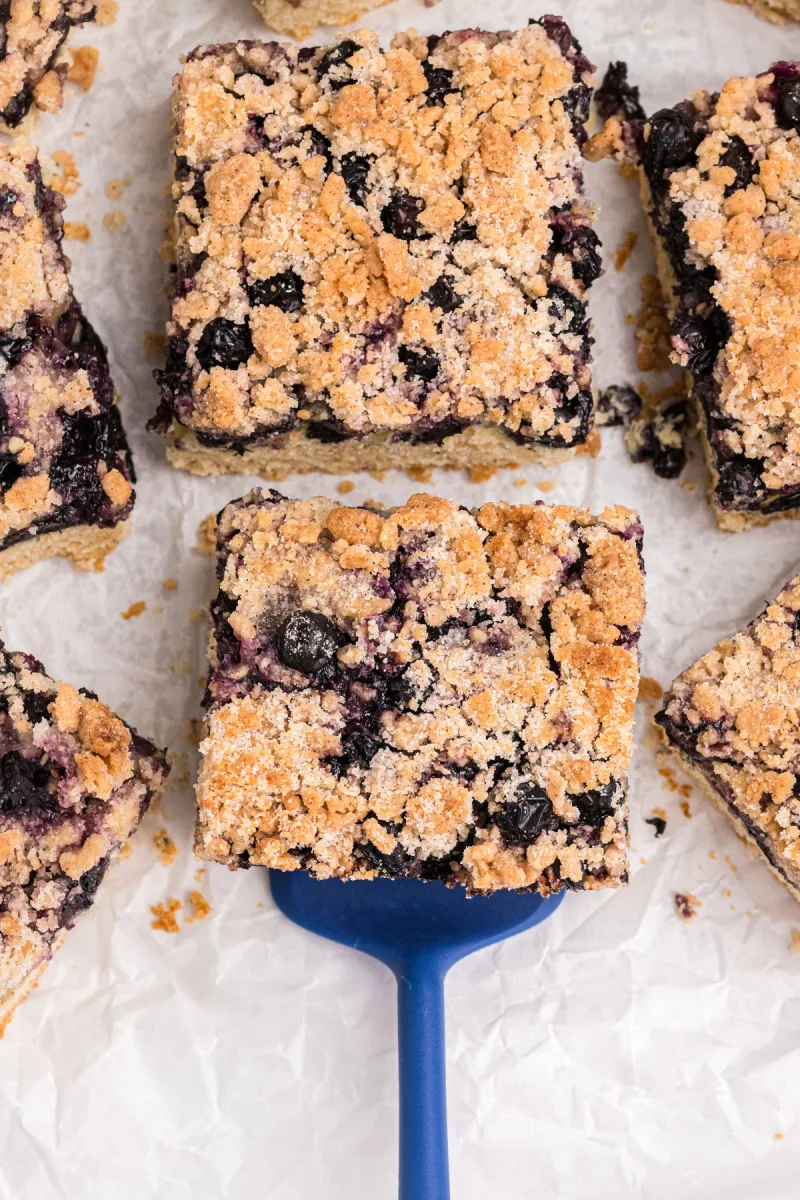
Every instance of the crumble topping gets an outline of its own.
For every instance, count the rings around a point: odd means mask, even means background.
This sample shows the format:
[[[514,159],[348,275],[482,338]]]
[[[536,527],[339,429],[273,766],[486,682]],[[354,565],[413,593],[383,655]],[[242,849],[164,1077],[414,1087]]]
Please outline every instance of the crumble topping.
[[[667,695],[663,710],[656,718],[670,742],[697,769],[743,823],[748,834],[779,871],[796,881],[800,880],[800,744],[796,719],[800,706],[800,576],[796,577],[749,627],[722,642],[677,677]]]
[[[545,18],[518,32],[463,31],[425,39],[412,31],[396,35],[385,54],[370,30],[340,37],[336,45],[309,50],[272,42],[200,47],[191,54],[175,85],[177,278],[162,386],[164,403],[154,426],[164,431],[174,419],[212,445],[246,445],[298,426],[326,440],[392,430],[399,436],[454,433],[475,422],[497,427],[522,440],[564,447],[584,442],[591,422],[588,320],[583,297],[600,270],[592,207],[582,200],[581,145],[592,71],[559,18]]]
[[[0,759],[0,1012],[24,984],[31,972],[48,960],[64,932],[82,911],[90,907],[110,861],[136,828],[153,795],[159,791],[168,772],[164,756],[152,744],[139,737],[92,694],[49,679],[40,663],[29,655],[9,652],[0,644],[0,725],[3,731]]]
[[[636,645],[645,607],[638,517],[630,509],[609,507],[599,516],[568,506],[486,504],[473,513],[445,499],[419,493],[398,509],[382,511],[343,507],[325,499],[291,501],[259,488],[222,510],[217,529],[218,596],[212,608],[214,631],[206,702],[209,712],[198,784],[197,855],[235,867],[262,864],[287,869],[306,868],[318,877],[403,875],[465,883],[473,890],[618,886],[627,880],[625,792],[639,674]]]
[[[43,111],[58,112],[63,100],[63,81],[67,72],[66,64],[57,61],[60,50],[72,28],[96,19],[101,23],[110,23],[107,18],[110,11],[107,2],[101,15],[96,0],[8,0],[0,10],[0,120],[10,127],[18,126],[33,104]]]

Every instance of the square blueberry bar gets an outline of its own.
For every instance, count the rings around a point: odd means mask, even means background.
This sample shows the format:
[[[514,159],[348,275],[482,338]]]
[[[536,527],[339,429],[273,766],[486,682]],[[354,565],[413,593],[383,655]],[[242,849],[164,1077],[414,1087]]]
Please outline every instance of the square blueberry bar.
[[[638,514],[616,506],[595,517],[587,509],[565,506],[486,504],[474,513],[449,500],[420,493],[390,512],[341,506],[325,498],[295,502],[261,488],[224,508],[217,525],[218,593],[214,603],[206,737],[201,746],[196,854],[235,868],[256,864],[354,879],[403,876],[463,885],[475,893],[507,888],[541,892],[619,887],[627,882],[627,777],[638,676],[638,638],[645,609]]]
[[[751,7],[756,14],[775,24],[785,24],[791,21],[800,21],[800,0],[730,0],[730,2]]]
[[[302,49],[280,43],[205,46],[193,51],[176,82],[175,182],[177,271],[165,370],[159,374],[164,401],[151,427],[170,433],[169,460],[200,475],[236,471],[278,480],[295,471],[491,465],[562,459],[586,440],[592,421],[586,291],[601,270],[593,208],[582,199],[582,143],[591,90],[591,66],[561,19],[547,16],[516,33],[467,30],[434,37],[398,33],[385,54],[369,30],[349,35],[326,47]]]
[[[253,0],[255,7],[270,28],[301,41],[309,38],[317,27],[325,25],[340,28],[357,20],[367,13],[386,4],[390,0]]]
[[[79,915],[89,908],[115,854],[135,830],[152,799],[158,794],[168,773],[164,753],[137,734],[88,691],[51,680],[35,657],[6,650],[0,641],[0,970],[0,1033],[16,1005],[24,998]]]
[[[133,469],[118,410],[105,349],[73,296],[61,243],[63,198],[43,184],[35,146],[19,139],[9,146],[0,144],[0,464],[0,579],[53,554],[65,556],[81,569],[102,569],[103,558],[129,532],[129,518],[134,502]]]
[[[104,24],[117,8],[101,0],[0,0],[0,121],[8,128],[17,127],[32,107],[51,113],[58,112],[62,104],[66,64],[57,61],[64,43],[73,27],[97,20]]]
[[[775,875],[800,901],[800,737],[797,718],[800,707],[800,578],[798,574],[756,620],[745,629],[720,643],[676,678],[656,719],[670,750],[728,820],[739,835],[762,855]]]
[[[673,360],[687,369],[711,476],[710,496],[720,528],[734,531],[782,516],[800,516],[800,217],[796,198],[800,184],[800,63],[780,62],[763,75],[728,80],[719,93],[694,92],[691,100],[657,112],[649,121],[625,120],[626,95],[620,94],[619,114],[612,116],[588,152],[594,157],[603,152],[639,158],[644,198],[655,239],[661,281],[671,309]]]

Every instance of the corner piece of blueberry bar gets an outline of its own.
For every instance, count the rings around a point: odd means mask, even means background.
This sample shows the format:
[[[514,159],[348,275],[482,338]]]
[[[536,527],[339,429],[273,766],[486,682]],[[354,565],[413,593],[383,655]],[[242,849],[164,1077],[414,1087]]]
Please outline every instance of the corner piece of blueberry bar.
[[[72,292],[61,243],[63,198],[43,183],[35,146],[19,138],[10,145],[0,145],[0,444],[0,580],[48,556],[65,556],[81,569],[101,569],[105,555],[127,534],[134,501],[134,472],[118,410],[105,349]]]
[[[170,462],[201,475],[235,471],[280,480],[292,472],[479,465],[559,461],[585,442],[593,423],[587,290],[601,272],[593,206],[584,199],[581,149],[592,87],[591,65],[561,18],[545,17],[520,31],[492,33],[471,29],[427,37],[401,32],[383,53],[373,32],[362,30],[321,48],[247,42],[199,47],[189,55],[175,87],[176,276],[160,410],[150,426],[168,435]]]
[[[152,799],[160,792],[168,772],[164,753],[140,736],[88,691],[51,680],[35,657],[6,650],[0,641],[0,726],[3,732],[0,753],[0,1033],[80,914],[91,906],[108,867],[136,828]]]
[[[670,750],[744,840],[759,852],[775,875],[800,901],[800,738],[797,721],[800,704],[800,578],[798,574],[751,625],[722,642],[675,678],[656,721]]]
[[[197,856],[236,868],[257,865],[307,870],[317,878],[409,877],[465,885],[471,892],[587,890],[621,886],[627,882],[627,780],[639,666],[637,646],[645,606],[639,516],[627,508],[611,507],[595,518],[585,507],[487,504],[474,513],[449,500],[419,493],[392,511],[342,507],[327,499],[289,501],[273,491],[258,489],[224,508],[217,523],[218,592],[214,605],[207,723],[198,782]]]

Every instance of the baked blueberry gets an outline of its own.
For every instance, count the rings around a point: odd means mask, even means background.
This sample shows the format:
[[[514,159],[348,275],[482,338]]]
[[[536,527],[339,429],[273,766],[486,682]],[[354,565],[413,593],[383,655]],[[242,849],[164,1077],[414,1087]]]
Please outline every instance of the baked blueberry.
[[[287,617],[281,625],[276,636],[276,648],[281,661],[286,665],[305,674],[312,674],[331,664],[334,660],[339,646],[339,634],[332,622],[320,612],[300,610]]]
[[[285,312],[297,312],[303,305],[303,280],[296,272],[287,271],[262,279],[256,280],[248,287],[248,293],[251,304],[255,306],[260,305],[266,306],[273,305]]]
[[[206,326],[195,349],[197,360],[206,371],[215,366],[233,369],[246,362],[253,352],[251,336],[247,325],[236,323],[226,318],[216,318]]]

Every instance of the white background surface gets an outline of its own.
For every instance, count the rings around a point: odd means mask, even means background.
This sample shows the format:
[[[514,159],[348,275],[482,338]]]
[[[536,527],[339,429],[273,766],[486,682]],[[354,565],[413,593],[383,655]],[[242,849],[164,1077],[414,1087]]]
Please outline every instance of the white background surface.
[[[800,1178],[800,959],[788,951],[800,910],[697,794],[690,797],[692,819],[684,818],[643,739],[647,713],[641,710],[631,789],[633,885],[626,892],[569,897],[548,924],[454,968],[448,986],[450,1128],[454,1200],[718,1200],[790,1200]],[[172,936],[151,930],[149,905],[195,888],[190,842],[192,795],[187,779],[170,784],[162,812],[149,815],[130,858],[119,865],[0,1043],[0,1198],[6,1200],[390,1200],[396,1188],[394,984],[384,967],[294,929],[272,908],[264,874],[211,868],[200,888],[213,904],[213,916]],[[88,96],[71,89],[62,115],[40,121],[41,145],[74,153],[83,187],[68,204],[67,219],[89,222],[90,244],[68,243],[78,295],[109,346],[140,481],[133,534],[98,577],[79,576],[63,563],[43,563],[0,589],[0,617],[8,645],[40,655],[51,673],[89,687],[174,754],[194,773],[188,720],[199,713],[204,631],[189,615],[211,596],[211,564],[193,551],[198,521],[256,480],[198,480],[166,469],[160,440],[142,432],[157,400],[142,334],[164,328],[166,271],[157,253],[167,215],[169,93],[179,56],[199,42],[266,35],[248,0],[122,0],[120,19],[111,29],[84,31],[73,41],[101,47],[100,71]],[[475,486],[451,472],[429,485],[474,506],[487,498],[537,500],[536,478],[557,480],[551,498],[599,508],[613,501],[640,507],[645,525],[650,609],[643,641],[644,671],[666,685],[689,661],[756,614],[800,561],[800,526],[788,521],[734,536],[716,533],[699,487],[691,493],[625,460],[618,431],[605,431],[602,456],[549,471],[533,467]],[[648,110],[800,53],[800,29],[778,30],[719,0],[562,0],[561,9],[602,71],[610,58],[628,58]],[[651,265],[644,238],[623,274],[615,273],[609,257],[637,221],[634,189],[605,165],[587,169],[588,189],[602,204],[608,273],[593,290],[599,385],[636,378],[626,314],[638,308],[639,278]],[[383,37],[412,24],[425,33],[472,24],[513,28],[549,8],[516,1],[444,0],[434,9],[400,0],[371,17]],[[361,476],[349,501],[399,502],[420,486],[396,472],[383,483]],[[165,824],[181,849],[170,869],[157,860],[151,835]],[[684,926],[672,911],[675,891],[692,891],[703,904],[694,923]],[[334,480],[295,477],[282,490],[299,497],[334,488]],[[134,181],[120,204],[105,198],[104,183],[130,174]],[[659,805],[670,814],[666,834],[659,841],[644,820]],[[128,214],[127,232],[111,233],[102,215],[119,206]],[[148,611],[126,623],[120,612],[143,598]],[[166,577],[179,580],[178,592],[163,592]]]

